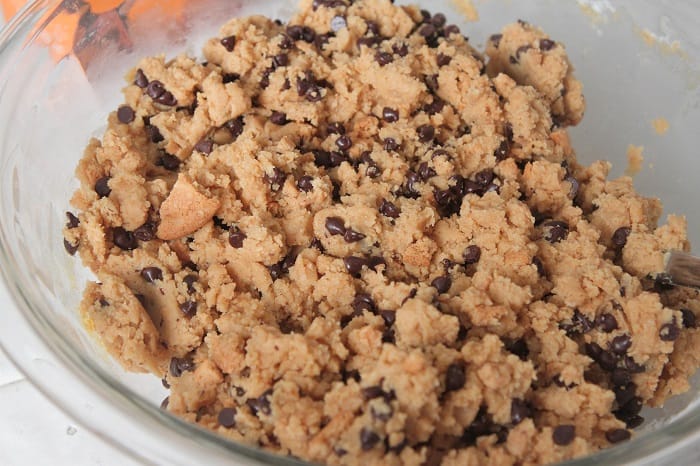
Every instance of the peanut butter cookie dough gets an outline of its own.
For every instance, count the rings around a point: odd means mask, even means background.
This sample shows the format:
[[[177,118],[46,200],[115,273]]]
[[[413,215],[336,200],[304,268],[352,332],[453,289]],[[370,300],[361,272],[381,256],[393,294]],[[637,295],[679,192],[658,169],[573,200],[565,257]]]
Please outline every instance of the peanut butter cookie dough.
[[[636,194],[630,178],[608,180],[609,163],[578,164],[565,128],[582,120],[585,100],[563,46],[529,23],[517,22],[490,38],[484,56],[443,16],[382,0],[306,1],[287,25],[260,16],[231,20],[204,46],[205,63],[186,56],[144,58],[129,75],[124,104],[111,115],[103,139],[91,141],[76,171],[80,183],[64,233],[67,250],[78,254],[100,281],[87,285],[80,311],[109,352],[129,370],[154,372],[171,390],[166,409],[231,439],[315,462],[348,465],[544,464],[581,456],[630,438],[643,405],[661,405],[667,397],[684,391],[699,363],[700,331],[696,329],[698,293],[647,278],[662,269],[666,249],[688,249],[684,218],[672,216],[660,227],[661,203]]]

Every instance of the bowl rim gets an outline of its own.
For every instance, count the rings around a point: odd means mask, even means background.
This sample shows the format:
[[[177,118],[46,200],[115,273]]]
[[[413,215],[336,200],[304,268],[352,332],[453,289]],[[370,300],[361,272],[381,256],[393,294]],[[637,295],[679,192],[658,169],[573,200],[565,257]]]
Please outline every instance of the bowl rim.
[[[0,283],[11,299],[12,308],[8,311],[19,325],[24,325],[54,354],[62,372],[83,384],[101,400],[100,409],[115,409],[123,414],[127,424],[140,422],[144,413],[152,425],[183,440],[194,440],[210,451],[213,459],[228,461],[237,459],[283,465],[305,465],[310,464],[290,457],[282,456],[227,439],[215,433],[158,408],[103,369],[73,349],[70,338],[55,327],[47,317],[49,309],[38,306],[31,296],[32,282],[20,266],[6,232],[6,225],[0,225],[0,274],[4,283]],[[616,464],[661,456],[670,450],[688,443],[700,434],[700,407],[685,410],[671,422],[657,429],[637,435],[630,440],[617,446],[601,450],[591,455],[561,463],[565,465],[587,466],[602,464]],[[90,420],[73,404],[55,394],[50,379],[41,378],[27,369],[22,357],[12,346],[4,344],[2,337],[0,345],[8,357],[33,385],[58,408],[113,446],[141,462],[157,464],[161,458],[152,458],[134,450],[127,439],[118,439],[96,425],[94,420]],[[16,40],[22,42],[21,50],[33,45],[39,32],[44,29],[51,19],[40,22],[51,9],[60,5],[61,0],[31,0],[0,31],[0,87],[3,82],[4,72],[15,57],[2,57]],[[28,26],[34,33],[28,40],[22,34]],[[0,191],[0,201],[4,202],[4,194]]]

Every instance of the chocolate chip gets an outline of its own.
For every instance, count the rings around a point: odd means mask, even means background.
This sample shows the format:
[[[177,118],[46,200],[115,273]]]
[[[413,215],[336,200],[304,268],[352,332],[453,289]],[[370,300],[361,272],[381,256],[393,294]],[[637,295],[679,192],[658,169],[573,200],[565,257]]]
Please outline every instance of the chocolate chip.
[[[608,333],[612,332],[618,328],[618,324],[616,318],[612,314],[607,313],[599,315],[596,319],[596,324],[603,332]]]
[[[631,228],[627,227],[621,227],[614,232],[612,236],[612,242],[614,246],[618,249],[622,249],[626,244],[628,237],[631,232]]]
[[[641,426],[644,421],[644,418],[638,415],[625,415],[623,420],[626,424],[627,428],[632,429],[634,429],[640,426]]]
[[[77,251],[79,247],[79,243],[74,244],[76,245],[71,244],[68,240],[64,239],[63,243],[66,251],[69,255],[74,256]]]
[[[202,153],[206,155],[208,155],[212,152],[214,143],[211,140],[207,139],[201,139],[194,147],[195,150]]]
[[[419,29],[419,34],[425,38],[427,38],[436,34],[437,31],[434,25],[427,23],[429,24],[425,24]]]
[[[147,87],[149,82],[142,69],[138,68],[135,74],[134,84],[140,88],[145,88]]]
[[[557,243],[565,239],[568,235],[568,226],[565,222],[559,221],[548,221],[543,224],[545,230],[543,238],[547,241],[551,243]]]
[[[160,409],[164,409],[163,410],[167,409],[167,408],[169,404],[169,396],[163,399],[160,405]]]
[[[481,255],[481,250],[479,246],[473,245],[469,245],[465,250],[463,254],[464,262],[465,265],[471,265],[479,262]]]
[[[426,181],[433,177],[437,176],[437,174],[433,168],[429,166],[427,162],[422,162],[419,166],[417,173],[422,181]]]
[[[606,351],[602,351],[599,355],[597,361],[601,368],[606,371],[613,371],[617,366],[617,359],[613,353]]]
[[[511,340],[507,339],[503,342],[506,350],[515,355],[519,357],[523,361],[527,361],[530,351],[525,340],[522,338]]]
[[[375,57],[375,61],[382,67],[387,65],[393,62],[394,59],[392,54],[387,52],[386,52],[381,51],[376,53]]]
[[[475,182],[484,187],[490,185],[494,179],[495,176],[492,169],[486,169],[479,172],[475,175]]]
[[[157,127],[153,125],[148,124],[145,126],[145,130],[151,142],[156,143],[163,142],[164,138]]]
[[[514,398],[511,403],[511,421],[513,425],[517,425],[527,418],[532,417],[532,412],[528,404],[523,400],[518,398]]]
[[[450,276],[446,275],[435,278],[431,283],[431,286],[435,288],[439,294],[443,294],[448,292],[452,284],[452,280],[451,280]]]
[[[287,176],[283,171],[276,167],[273,167],[271,175],[266,174],[265,178],[270,185],[273,191],[277,191],[282,188]]]
[[[620,335],[613,338],[610,345],[610,349],[617,354],[625,354],[630,347],[632,343],[631,338],[627,335]]]
[[[388,327],[392,326],[395,322],[396,318],[396,313],[395,311],[387,310],[381,310],[380,309],[379,314],[383,319],[385,323],[386,326]]]
[[[626,355],[622,359],[623,366],[628,370],[633,373],[639,373],[644,372],[644,367],[636,362],[632,357]]]
[[[426,75],[424,80],[427,87],[431,93],[435,94],[439,89],[438,75]],[[441,109],[434,111],[432,109],[432,103],[424,108],[424,110],[431,114],[438,113]]]
[[[193,362],[190,358],[172,358],[169,366],[170,374],[174,377],[179,377],[185,372],[193,370],[195,366]]]
[[[269,395],[272,393],[272,389],[267,389],[262,395],[257,398],[247,400],[246,404],[251,410],[253,414],[257,416],[259,412],[266,415],[271,415],[271,407],[269,399]]]
[[[611,376],[611,381],[614,386],[618,387],[625,386],[630,383],[632,378],[630,372],[621,368],[617,368],[612,371]]]
[[[286,124],[290,122],[287,120],[287,116],[285,113],[277,111],[273,111],[269,119],[274,124],[280,126],[286,125]]]
[[[348,161],[348,156],[340,152],[334,151],[329,154],[329,168],[336,167],[340,166],[343,162]]]
[[[572,425],[560,425],[554,429],[552,434],[552,438],[555,444],[563,446],[570,444],[574,440],[575,436],[575,427]]]
[[[181,164],[181,160],[174,155],[166,153],[159,158],[159,164],[163,166],[166,169],[170,171],[177,171]]]
[[[394,138],[389,137],[385,139],[384,140],[384,149],[389,152],[397,150],[399,148],[399,144],[397,142]]]
[[[367,32],[372,34],[376,36],[376,35],[380,35],[380,29],[379,24],[374,21],[368,20],[366,20]]]
[[[184,277],[183,280],[187,287],[188,293],[191,294],[195,293],[196,289],[195,291],[194,285],[197,281],[198,280],[198,276],[193,274],[191,274]]]
[[[174,97],[172,93],[166,90],[162,82],[156,80],[152,80],[146,88],[146,92],[154,101],[163,105],[169,106],[173,106],[177,104],[177,101]]]
[[[226,407],[222,409],[219,413],[217,418],[219,425],[220,425],[226,428],[233,428],[236,424],[235,417],[237,412],[235,408]]]
[[[232,52],[234,49],[236,42],[236,37],[232,35],[221,39],[220,42],[228,52]]]
[[[134,236],[133,233],[128,231],[121,227],[115,227],[112,232],[113,242],[116,246],[123,250],[131,250],[135,249],[138,245]]]
[[[153,240],[156,236],[156,225],[152,222],[146,222],[146,223],[137,228],[133,233],[134,237],[138,240],[143,242],[147,242]]]
[[[332,122],[327,125],[327,133],[330,134],[336,134],[343,135],[347,132],[343,124],[338,122]]]
[[[400,215],[400,211],[398,207],[394,204],[386,199],[382,199],[382,201],[379,207],[379,212],[383,215],[390,218],[398,218]]]
[[[345,241],[345,242],[350,243],[358,242],[365,238],[367,236],[351,229],[347,229],[344,234],[343,237]]]
[[[363,451],[368,451],[375,447],[380,441],[380,437],[376,433],[371,430],[367,428],[362,428],[360,432],[360,439],[361,447]]]
[[[197,302],[195,301],[187,301],[181,304],[180,305],[180,309],[186,317],[190,318],[191,317],[195,315],[197,310]]]
[[[662,341],[675,341],[678,337],[680,335],[680,331],[674,319],[674,322],[664,324],[660,329],[659,336]]]
[[[346,229],[344,225],[344,220],[338,217],[328,217],[325,222],[325,227],[331,236],[338,235],[343,235],[346,233]]]
[[[368,166],[365,173],[368,177],[373,179],[378,177],[382,174],[380,168],[375,165],[371,165],[369,166]]]
[[[126,124],[133,122],[135,118],[135,112],[131,107],[127,105],[123,105],[118,108],[117,113],[117,118],[121,123]]]
[[[80,223],[80,222],[79,218],[72,213],[70,212],[65,212],[66,216],[68,220],[66,224],[66,228],[69,229],[73,229],[78,227]]]
[[[353,300],[352,305],[353,310],[359,315],[366,310],[372,312],[375,310],[375,304],[373,300],[369,294],[363,293],[358,293]]]
[[[549,39],[540,39],[539,44],[539,46],[540,50],[544,51],[548,51],[555,47],[556,43],[553,41]]]
[[[368,266],[368,261],[361,257],[352,256],[348,256],[343,259],[344,265],[347,271],[354,277],[359,277],[364,266]]]
[[[278,54],[273,57],[273,63],[276,68],[279,67],[284,67],[288,66],[289,62],[289,56],[284,53],[280,53],[282,54]]]
[[[437,62],[438,67],[441,67],[449,65],[452,60],[451,56],[440,53],[440,54],[437,55],[436,64]]]
[[[365,400],[370,400],[382,397],[386,395],[381,386],[376,385],[374,386],[366,387],[361,390],[362,395]]]
[[[632,381],[624,385],[615,387],[613,390],[615,394],[616,401],[621,407],[625,406],[629,403],[635,398],[636,386]],[[634,406],[630,405],[627,409],[635,410]]]
[[[223,125],[230,133],[235,141],[243,132],[244,128],[244,121],[242,115],[236,118],[228,121]]]
[[[240,79],[240,75],[236,73],[225,73],[223,74],[222,75],[222,83],[225,84],[232,83],[237,81]],[[194,110],[191,112],[194,113]]]
[[[696,317],[693,311],[689,309],[681,309],[680,311],[682,314],[682,322],[684,328],[696,328]]]
[[[303,175],[297,182],[297,187],[300,191],[307,192],[311,192],[313,189],[313,177],[312,177],[308,175]]]
[[[500,44],[500,42],[503,36],[502,34],[495,34],[489,37],[491,38],[489,39],[496,49],[497,48],[498,48]]]
[[[342,135],[337,139],[335,143],[338,148],[343,151],[347,151],[348,150],[352,147],[353,143],[350,137],[346,135]]]
[[[446,392],[459,390],[464,387],[466,381],[465,366],[462,362],[458,363],[453,363],[449,365],[446,371],[445,380],[445,390]]]
[[[392,45],[392,49],[394,53],[398,55],[399,57],[403,57],[407,56],[409,51],[408,46],[406,43],[396,43]]]
[[[532,264],[535,265],[536,268],[539,276],[543,277],[546,276],[546,271],[542,262],[540,258],[535,256],[532,260]]]
[[[399,119],[399,112],[396,110],[388,107],[384,107],[382,114],[384,121],[391,123],[397,122]]]
[[[625,429],[611,429],[613,430],[608,430],[605,434],[606,439],[611,443],[619,443],[630,439],[631,435],[629,431]]]
[[[444,14],[440,13],[437,13],[432,17],[431,22],[436,28],[440,28],[444,26],[446,23],[446,18]]]
[[[161,269],[157,267],[147,267],[142,269],[140,273],[141,277],[149,283],[153,283],[157,280],[163,280],[163,274]]]
[[[110,189],[109,184],[110,176],[103,176],[97,180],[94,186],[95,191],[101,199],[102,198],[109,196],[111,192],[111,187]]]
[[[238,249],[242,248],[244,241],[247,237],[245,233],[241,231],[236,229],[237,230],[231,230],[229,234],[229,243],[233,248]]]
[[[518,47],[516,50],[515,58],[518,59],[520,58],[521,54],[526,52],[530,49],[533,48],[529,45],[525,45]]]
[[[435,130],[432,126],[425,124],[427,125],[422,125],[418,127],[416,131],[421,142],[426,143],[433,140],[435,136]]]
[[[345,17],[338,15],[332,18],[330,23],[330,27],[333,32],[337,32],[342,29],[346,27],[347,27],[347,22],[345,18]]]
[[[659,292],[664,291],[670,290],[674,288],[673,278],[667,273],[658,273],[654,279],[654,286],[655,290]]]
[[[461,34],[461,32],[460,28],[456,25],[449,25],[444,28],[445,37],[448,37],[453,34],[457,34],[457,35]]]

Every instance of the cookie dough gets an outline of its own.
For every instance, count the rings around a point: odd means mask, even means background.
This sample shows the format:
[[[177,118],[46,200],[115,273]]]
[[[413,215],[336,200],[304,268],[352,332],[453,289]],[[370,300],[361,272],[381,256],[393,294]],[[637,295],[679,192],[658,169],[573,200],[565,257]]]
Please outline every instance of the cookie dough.
[[[383,0],[329,1],[305,0],[288,25],[259,16],[231,20],[204,46],[205,63],[188,56],[144,58],[128,76],[124,104],[111,114],[103,139],[91,141],[75,173],[80,181],[64,233],[65,246],[99,277],[88,285],[80,309],[86,324],[126,369],[153,372],[171,389],[165,409],[231,439],[281,454],[332,465],[545,464],[582,456],[630,438],[643,405],[659,406],[670,396],[685,391],[699,363],[700,332],[695,325],[700,302],[696,291],[671,287],[661,274],[664,250],[688,248],[684,218],[672,216],[660,227],[661,203],[636,194],[630,178],[608,180],[609,163],[578,164],[565,129],[581,120],[586,105],[563,45],[522,20],[492,36],[482,56],[446,17]]]

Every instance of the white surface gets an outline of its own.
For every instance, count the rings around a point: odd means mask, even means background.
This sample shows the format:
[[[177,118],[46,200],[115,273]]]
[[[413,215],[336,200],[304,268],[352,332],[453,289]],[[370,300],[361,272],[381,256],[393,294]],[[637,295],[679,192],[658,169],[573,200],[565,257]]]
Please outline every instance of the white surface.
[[[104,466],[133,466],[137,464],[74,422],[42,396],[15,368],[0,350],[0,465],[7,466],[39,465]],[[0,303],[0,309],[10,305],[10,303]]]

